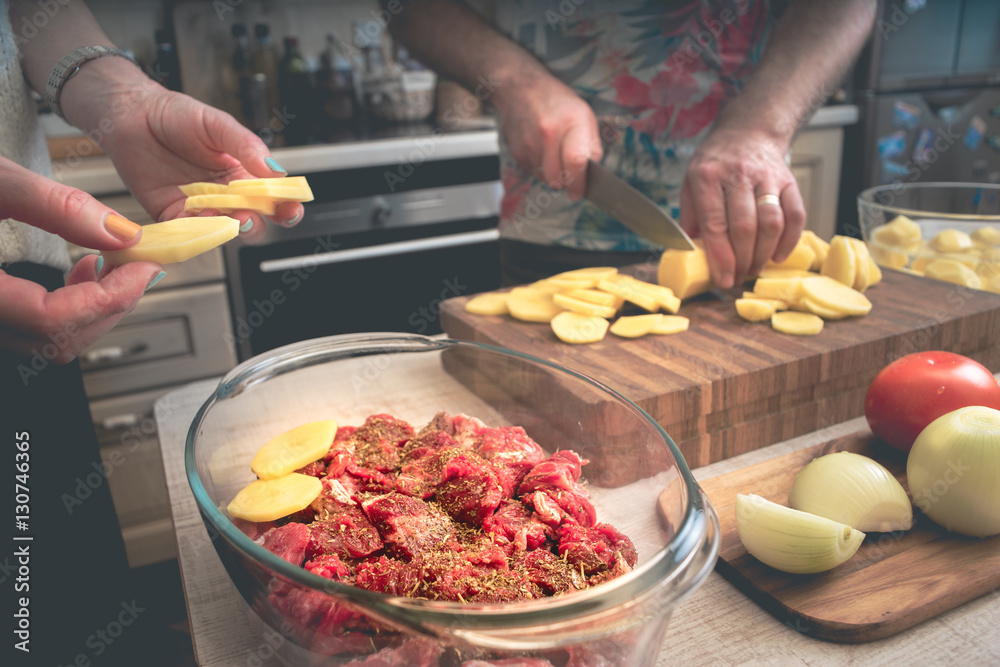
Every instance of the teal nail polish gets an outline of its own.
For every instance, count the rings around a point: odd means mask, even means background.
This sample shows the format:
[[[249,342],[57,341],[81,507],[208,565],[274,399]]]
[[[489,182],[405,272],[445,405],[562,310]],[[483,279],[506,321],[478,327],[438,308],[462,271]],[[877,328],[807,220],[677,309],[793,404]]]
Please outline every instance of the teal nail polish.
[[[252,227],[253,223],[252,219],[249,219],[239,227],[239,232],[245,232],[249,231]]]
[[[287,175],[287,171],[271,157],[266,157],[265,162],[268,166],[268,167],[274,171],[280,172]]]
[[[298,213],[294,218],[284,223],[285,227],[291,227],[299,223],[302,218],[302,213]]]
[[[160,271],[149,283],[145,289],[147,291],[161,281],[166,275],[166,271]]]
[[[95,265],[95,274],[99,277],[105,263],[105,259],[103,255],[99,255],[97,261]]]

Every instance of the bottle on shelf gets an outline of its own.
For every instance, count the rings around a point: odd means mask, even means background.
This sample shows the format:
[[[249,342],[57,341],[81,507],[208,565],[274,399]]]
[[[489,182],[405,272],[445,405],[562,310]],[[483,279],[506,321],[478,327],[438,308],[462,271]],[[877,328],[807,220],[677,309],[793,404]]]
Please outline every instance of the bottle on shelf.
[[[270,29],[267,23],[259,22],[254,25],[254,33],[256,40],[253,56],[254,73],[266,77],[267,97],[267,102],[269,109],[274,110],[278,104],[278,56],[271,42]]]
[[[355,117],[355,90],[354,75],[349,61],[340,53],[333,35],[328,33],[326,40],[326,47],[320,55],[320,63],[316,81],[317,119],[320,131],[324,133],[337,134],[349,129]]]
[[[297,37],[286,37],[284,41],[285,51],[279,64],[278,80],[279,84],[279,103],[284,134],[289,145],[307,143],[314,130],[313,99],[313,87],[308,64],[299,49]]]
[[[156,51],[156,57],[153,67],[153,73],[156,81],[169,90],[179,91],[182,89],[181,82],[179,60],[169,31],[161,28],[155,31]]]
[[[231,79],[234,89],[227,91],[227,95],[234,97],[231,101],[235,110],[234,116],[250,128],[252,117],[250,95],[250,80],[253,74],[253,64],[246,27],[243,23],[234,23],[231,27],[231,34],[235,42],[235,46],[229,62],[227,77]]]

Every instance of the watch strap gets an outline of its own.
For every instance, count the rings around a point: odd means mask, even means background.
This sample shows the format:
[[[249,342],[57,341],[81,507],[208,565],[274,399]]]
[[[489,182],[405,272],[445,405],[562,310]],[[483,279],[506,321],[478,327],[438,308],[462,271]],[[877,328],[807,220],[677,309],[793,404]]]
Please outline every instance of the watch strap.
[[[60,98],[63,87],[79,70],[82,65],[91,60],[107,56],[117,56],[126,58],[138,66],[134,57],[129,52],[110,46],[97,45],[81,47],[60,58],[51,71],[46,84],[45,99],[52,112],[61,118],[65,118],[60,107]]]

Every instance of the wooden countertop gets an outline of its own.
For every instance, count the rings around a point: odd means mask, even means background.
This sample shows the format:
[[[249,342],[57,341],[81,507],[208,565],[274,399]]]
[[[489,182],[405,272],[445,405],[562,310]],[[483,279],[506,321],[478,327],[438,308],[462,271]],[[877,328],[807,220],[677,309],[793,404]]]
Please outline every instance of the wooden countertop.
[[[887,639],[863,644],[840,645],[813,639],[776,620],[714,571],[702,585],[675,609],[658,665],[791,665],[1000,664],[1000,589]],[[178,547],[178,555],[195,651],[199,664],[208,667],[239,664],[281,665],[260,632],[254,629],[245,615],[239,597],[216,554],[199,515],[184,473],[183,454],[186,433],[196,411],[216,386],[215,380],[197,382],[163,396],[156,404],[156,416]],[[694,470],[700,481],[865,428],[863,417]],[[449,388],[423,387],[429,396]]]

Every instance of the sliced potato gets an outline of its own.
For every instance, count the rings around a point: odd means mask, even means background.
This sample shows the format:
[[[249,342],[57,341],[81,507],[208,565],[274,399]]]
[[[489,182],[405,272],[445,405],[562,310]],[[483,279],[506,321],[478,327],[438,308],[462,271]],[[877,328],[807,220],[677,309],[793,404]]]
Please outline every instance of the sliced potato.
[[[827,258],[821,269],[820,274],[831,278],[847,286],[853,287],[857,273],[857,265],[858,261],[855,249],[848,237],[838,235],[832,238]]]
[[[661,320],[663,315],[658,313],[650,314],[621,317],[616,320],[610,327],[611,333],[626,338],[637,338],[649,334],[653,329]]]
[[[899,269],[906,266],[910,258],[903,252],[895,250],[891,250],[874,245],[869,247],[870,256],[879,264],[888,268]]]
[[[275,479],[257,480],[242,489],[228,505],[228,512],[233,517],[255,522],[272,521],[305,509],[318,497],[322,490],[322,483],[318,477],[297,473],[292,473]]]
[[[669,287],[664,286],[643,281],[637,279],[633,279],[629,282],[640,290],[649,294],[657,303],[659,307],[675,315],[680,307],[681,301],[673,292]]]
[[[976,289],[983,289],[983,282],[979,275],[962,262],[949,259],[936,259],[926,265],[925,274],[928,277]]]
[[[563,290],[594,288],[601,279],[599,276],[573,276],[571,277],[557,275],[544,279],[547,283],[558,287]]]
[[[970,234],[971,239],[976,243],[987,246],[1000,246],[1000,228],[987,225],[976,230]]]
[[[810,245],[800,238],[799,242],[795,246],[790,254],[781,262],[768,261],[765,265],[764,269],[789,269],[810,270],[816,259],[816,253]]]
[[[812,278],[801,279],[802,296],[832,311],[842,312],[854,316],[861,316],[870,312],[872,305],[870,300],[863,294],[827,276],[819,276]]]
[[[824,323],[820,317],[815,314],[789,311],[775,313],[771,319],[772,328],[780,332],[795,335],[814,335],[818,334],[822,331]]]
[[[607,278],[601,279],[597,285],[599,289],[633,303],[646,310],[652,312],[659,310],[659,302],[649,292],[642,290],[635,279],[625,275],[618,275]]]
[[[808,270],[795,268],[778,268],[765,266],[758,274],[758,278],[780,279],[802,277],[808,277],[816,274]]]
[[[465,305],[465,311],[479,315],[491,315],[496,316],[508,314],[509,311],[507,303],[508,296],[507,293],[493,292],[488,292],[473,296]]]
[[[614,317],[617,312],[616,308],[609,306],[604,306],[594,303],[571,297],[566,294],[558,293],[551,296],[556,306],[569,311],[589,316],[608,318]]]
[[[278,201],[295,201],[304,202],[313,201],[314,197],[305,177],[301,176],[286,176],[288,177],[242,179],[230,181],[227,192],[249,196],[264,197]]]
[[[789,310],[789,305],[787,302],[777,299],[762,296],[753,292],[744,291],[741,298],[745,299],[760,300],[769,303],[774,306],[775,311]]]
[[[695,249],[690,251],[670,249],[665,250],[661,256],[659,264],[657,281],[660,285],[670,288],[676,296],[682,301],[707,291],[713,286],[711,279],[707,257],[702,239],[694,239]]]
[[[601,317],[584,315],[579,313],[566,311],[558,314],[551,321],[551,328],[559,340],[572,344],[581,344],[594,343],[603,340],[609,327],[609,321]]]
[[[567,288],[552,283],[547,279],[543,279],[527,285],[527,287],[551,294],[560,293],[567,291]]]
[[[870,285],[875,285],[882,281],[883,275],[879,266],[875,259],[869,256],[869,275]]]
[[[226,194],[229,188],[226,184],[211,182],[195,182],[179,186],[179,188],[185,196],[189,197],[198,195],[217,194]]]
[[[821,238],[811,230],[806,229],[802,231],[800,239],[810,247],[814,252],[814,260],[809,269],[816,272],[820,270],[829,250],[829,243]]]
[[[801,296],[801,291],[802,281],[808,279],[800,277],[793,277],[789,278],[758,278],[754,285],[753,292],[759,296],[773,299],[777,299],[788,304],[796,303]]]
[[[586,288],[584,289],[576,289],[565,292],[567,296],[584,301],[604,306],[612,307],[616,309],[621,307],[624,300],[607,292],[597,289]]]
[[[922,239],[921,227],[906,216],[900,215],[888,223],[873,230],[873,238],[877,239],[880,244],[905,248]]]
[[[164,264],[182,262],[227,242],[238,235],[240,222],[236,219],[224,216],[207,216],[183,218],[144,225],[141,238],[134,246],[121,250],[103,251],[102,254],[110,265],[120,265],[137,261],[148,261]]]
[[[552,294],[530,287],[515,287],[508,293],[507,304],[510,315],[516,319],[533,322],[550,322],[552,318],[564,310],[554,303]]]
[[[300,468],[325,456],[329,450],[337,431],[337,422],[333,420],[322,420],[307,423],[275,436],[269,442],[259,449],[251,462],[251,469],[261,479],[273,479],[284,476]]]
[[[871,285],[870,264],[870,256],[867,245],[861,240],[854,238],[848,238],[848,242],[852,245],[854,251],[856,268],[854,282],[852,286],[857,291],[864,292]]]
[[[690,321],[687,317],[676,315],[662,315],[658,323],[654,324],[650,334],[665,335],[680,333],[689,329]]]
[[[840,310],[832,309],[808,297],[803,297],[800,303],[801,312],[808,312],[819,316],[827,320],[840,320],[850,315]]]
[[[954,229],[944,229],[933,237],[930,242],[930,246],[936,251],[944,253],[960,252],[972,248],[974,244],[970,235],[962,231]]]
[[[735,307],[738,315],[745,320],[752,322],[767,321],[777,311],[773,300],[741,298],[735,300]]]
[[[271,216],[275,213],[275,201],[269,198],[256,196],[247,196],[236,194],[205,194],[201,195],[189,196],[185,201],[184,210],[195,212],[210,209],[215,209],[222,213],[228,213],[239,210],[248,210]]]

